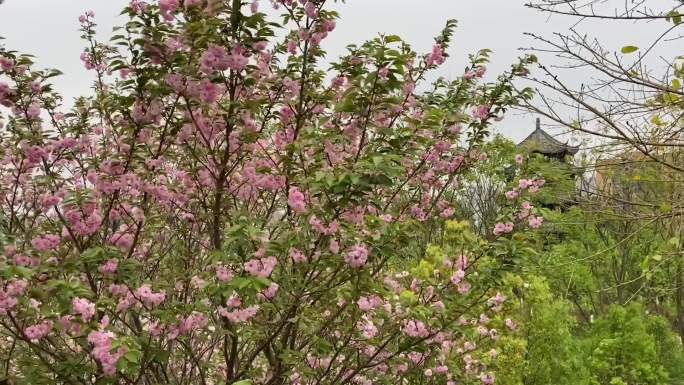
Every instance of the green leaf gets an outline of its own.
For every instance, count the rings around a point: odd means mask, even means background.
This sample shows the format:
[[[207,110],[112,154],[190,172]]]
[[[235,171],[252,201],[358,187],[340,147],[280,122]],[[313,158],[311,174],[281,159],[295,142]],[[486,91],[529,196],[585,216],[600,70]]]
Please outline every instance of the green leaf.
[[[124,358],[128,361],[133,363],[137,363],[139,362],[142,355],[142,353],[138,351],[132,350],[125,353]]]
[[[385,37],[385,41],[388,43],[398,42],[402,40],[401,39],[399,36],[395,35],[389,35]]]
[[[638,50],[639,48],[635,46],[629,45],[627,46],[622,47],[621,52],[624,54],[629,54],[634,52]]]
[[[672,10],[669,14],[668,12],[668,18],[666,19],[670,20],[676,25],[680,24],[682,21],[682,15],[678,12],[676,10]]]
[[[417,298],[416,294],[409,290],[404,290],[400,295],[400,300],[404,302],[409,304],[414,303],[417,299]]]
[[[170,356],[170,352],[163,350],[158,350],[154,355],[153,359],[158,362],[164,364],[168,362]]]
[[[232,385],[252,385],[252,381],[248,379],[249,380],[241,380],[233,383]]]
[[[238,289],[243,289],[249,286],[252,282],[251,278],[245,277],[236,277],[238,278],[234,278],[230,283],[230,286],[234,287]]]
[[[668,92],[667,92],[663,94],[663,100],[668,103],[671,104],[677,104],[679,100],[679,98],[676,94]]]
[[[667,214],[671,213],[673,208],[672,205],[666,202],[664,203],[662,203],[659,208],[659,211],[664,214]]]

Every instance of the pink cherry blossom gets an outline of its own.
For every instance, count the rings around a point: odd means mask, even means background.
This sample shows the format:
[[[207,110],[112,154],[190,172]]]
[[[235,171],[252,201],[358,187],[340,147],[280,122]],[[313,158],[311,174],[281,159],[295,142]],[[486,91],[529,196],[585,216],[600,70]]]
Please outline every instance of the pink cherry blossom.
[[[500,222],[495,225],[494,232],[493,230],[494,235],[499,236],[513,232],[514,224],[510,222],[504,223]]]
[[[258,311],[259,307],[255,305],[243,309],[229,310],[225,308],[219,308],[219,314],[229,320],[229,322],[238,324],[246,322],[255,317]]]
[[[345,262],[353,268],[359,268],[363,267],[366,263],[369,253],[367,247],[363,244],[358,244],[353,246],[352,246],[350,250],[346,253],[345,258]]]
[[[307,257],[304,253],[299,250],[295,248],[291,248],[289,252],[289,255],[294,264],[301,263],[302,263],[307,261]]]
[[[72,299],[72,308],[73,312],[81,316],[84,322],[89,322],[95,314],[96,312],[95,304],[84,298],[77,298]]]
[[[513,331],[517,330],[517,324],[509,318],[506,318],[505,320],[505,324],[509,329]]]
[[[490,108],[487,106],[479,106],[473,110],[473,117],[474,119],[485,120],[490,116]]]
[[[230,282],[233,278],[233,273],[228,267],[221,265],[216,268],[216,276],[219,281],[225,283]]]
[[[31,244],[39,251],[43,252],[50,251],[55,249],[59,246],[60,242],[60,237],[51,233],[40,238],[36,238],[31,241]]]
[[[280,287],[277,283],[273,282],[274,283],[271,283],[269,287],[261,293],[265,299],[269,300],[273,300],[276,296]]]
[[[119,263],[118,259],[110,259],[100,266],[98,269],[99,272],[106,275],[108,274],[110,275],[116,273],[118,267],[118,263]]]
[[[306,206],[305,197],[297,187],[293,186],[289,188],[288,201],[288,205],[294,212],[299,213],[305,213],[307,210]]]
[[[159,0],[160,13],[166,22],[174,20],[173,12],[174,12],[179,8],[179,4],[178,0]]]
[[[110,377],[115,375],[117,370],[116,365],[119,359],[126,353],[126,349],[124,347],[120,347],[114,352],[112,352],[112,343],[115,336],[112,332],[96,331],[92,331],[88,336],[88,341],[94,346],[92,352],[93,357],[99,362],[105,375]]]
[[[529,226],[533,229],[537,229],[541,227],[543,223],[543,219],[544,218],[540,217],[531,216],[528,221]]]
[[[402,330],[407,336],[417,338],[424,338],[429,336],[430,332],[422,321],[414,320],[408,320],[405,324]]]
[[[152,291],[150,284],[143,284],[134,292],[135,296],[147,306],[159,306],[165,300],[166,296],[165,292],[162,290],[156,293]]]
[[[273,270],[277,264],[277,259],[274,257],[266,257],[268,258],[254,259],[249,261],[244,264],[244,269],[250,274],[254,276],[261,277],[266,277],[270,276]]]
[[[455,285],[457,285],[462,281],[466,274],[465,275],[465,271],[461,270],[457,270],[452,276],[450,280]]]
[[[495,378],[493,374],[491,373],[482,373],[480,376],[480,381],[481,381],[483,385],[493,385],[495,381]]]
[[[31,326],[27,327],[24,331],[24,333],[28,339],[30,339],[32,343],[38,343],[40,340],[48,335],[52,329],[53,325],[53,322],[48,320],[38,324]]]
[[[427,62],[428,66],[439,65],[443,64],[446,60],[445,55],[445,51],[441,44],[435,44],[433,47],[431,54],[428,57]]]
[[[510,190],[505,193],[505,195],[508,200],[513,200],[517,198],[519,194],[516,190]]]

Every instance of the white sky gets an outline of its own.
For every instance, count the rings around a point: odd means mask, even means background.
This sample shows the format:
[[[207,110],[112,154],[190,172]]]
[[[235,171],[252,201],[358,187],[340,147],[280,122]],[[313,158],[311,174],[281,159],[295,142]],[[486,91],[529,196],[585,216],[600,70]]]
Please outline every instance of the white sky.
[[[462,73],[468,54],[485,47],[494,50],[489,74],[490,78],[507,69],[522,53],[519,49],[534,44],[522,33],[531,32],[548,36],[555,31],[566,31],[571,20],[560,17],[549,17],[523,6],[526,0],[348,0],[346,4],[336,5],[342,15],[337,29],[323,44],[332,59],[340,56],[347,44],[363,42],[380,32],[400,35],[419,52],[429,52],[434,37],[441,29],[447,19],[454,18],[460,22],[450,51],[451,57],[439,74],[448,78]],[[39,66],[61,69],[65,74],[54,82],[67,102],[77,96],[88,92],[93,78],[85,72],[79,59],[83,46],[79,37],[77,17],[86,10],[95,10],[99,33],[103,40],[110,35],[113,26],[123,20],[117,16],[129,0],[6,0],[0,7],[0,36],[5,36],[4,47],[36,55]],[[647,34],[642,25],[636,26],[632,23],[586,25],[584,29],[601,36],[612,50],[630,44],[637,44]],[[521,140],[534,129],[534,116],[513,113],[497,125],[496,130],[515,140]],[[572,81],[582,81],[582,74],[576,71],[570,76]],[[671,4],[673,0],[650,0],[654,3]],[[262,8],[267,6],[267,0],[261,0]]]

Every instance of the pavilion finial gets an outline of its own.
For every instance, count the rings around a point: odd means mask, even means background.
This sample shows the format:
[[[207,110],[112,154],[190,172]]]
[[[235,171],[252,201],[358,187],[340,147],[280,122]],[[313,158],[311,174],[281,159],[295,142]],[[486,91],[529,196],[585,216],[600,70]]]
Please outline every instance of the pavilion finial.
[[[540,119],[538,116],[536,119],[536,129],[539,130],[541,129],[541,124]]]

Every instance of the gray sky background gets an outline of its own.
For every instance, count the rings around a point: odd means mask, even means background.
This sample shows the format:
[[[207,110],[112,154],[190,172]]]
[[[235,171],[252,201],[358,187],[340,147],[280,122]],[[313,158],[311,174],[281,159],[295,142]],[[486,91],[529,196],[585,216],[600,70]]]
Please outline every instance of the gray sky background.
[[[489,48],[494,51],[488,75],[490,79],[508,68],[522,53],[519,48],[533,46],[532,40],[522,34],[527,31],[549,36],[555,31],[565,31],[575,20],[556,16],[552,17],[524,7],[525,0],[348,0],[346,4],[336,5],[341,14],[338,29],[323,43],[331,58],[339,57],[347,44],[363,42],[380,32],[400,35],[419,52],[429,52],[434,38],[448,18],[458,19],[459,25],[450,51],[451,57],[439,74],[448,78],[460,75],[463,71],[468,55],[482,48]],[[110,36],[112,27],[123,21],[118,15],[128,0],[7,0],[0,7],[0,36],[5,36],[4,47],[36,55],[39,66],[61,69],[65,74],[54,82],[67,102],[76,96],[88,93],[93,80],[91,75],[85,72],[79,58],[84,45],[79,38],[77,17],[86,10],[95,10],[100,37],[104,40]],[[626,22],[609,24],[585,23],[581,25],[583,31],[599,36],[609,49],[618,50],[625,45],[645,42],[661,29]],[[496,131],[514,140],[521,140],[534,129],[534,116],[514,112],[496,126]],[[576,82],[583,82],[581,71],[569,74],[568,80]],[[541,56],[548,63],[559,63],[557,58]],[[672,0],[651,0],[651,3],[672,4]],[[262,7],[269,6],[267,0],[261,0]]]

